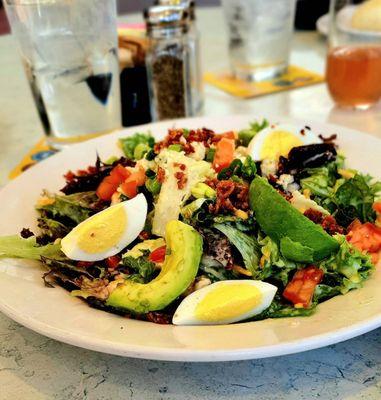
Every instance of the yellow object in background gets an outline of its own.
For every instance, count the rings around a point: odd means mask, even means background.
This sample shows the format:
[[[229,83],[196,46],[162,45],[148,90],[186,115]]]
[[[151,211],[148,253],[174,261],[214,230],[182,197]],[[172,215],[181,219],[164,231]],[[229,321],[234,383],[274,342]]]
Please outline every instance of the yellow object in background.
[[[228,72],[215,73],[211,72],[205,74],[204,79],[206,82],[234,96],[245,98],[249,98],[292,89],[309,85],[320,83],[324,81],[324,77],[321,75],[296,66],[289,66],[288,72],[271,80],[259,82],[248,82],[236,79]]]
[[[23,158],[17,166],[11,171],[9,175],[9,179],[14,179],[30,167],[54,154],[56,151],[51,149],[46,142],[45,138],[42,138]]]

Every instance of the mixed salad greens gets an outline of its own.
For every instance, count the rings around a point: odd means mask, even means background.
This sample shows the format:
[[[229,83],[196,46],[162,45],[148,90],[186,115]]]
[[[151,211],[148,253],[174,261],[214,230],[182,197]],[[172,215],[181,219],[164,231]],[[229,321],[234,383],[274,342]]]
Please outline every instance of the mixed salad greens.
[[[360,287],[371,275],[377,263],[381,249],[381,205],[377,197],[381,191],[381,183],[360,172],[346,168],[344,157],[337,148],[334,136],[327,138],[315,136],[308,127],[301,128],[270,124],[265,120],[253,122],[247,129],[237,132],[216,133],[208,129],[170,129],[164,140],[156,142],[150,133],[140,133],[118,140],[125,156],[104,160],[97,159],[95,165],[79,171],[65,173],[66,184],[59,193],[43,192],[36,207],[39,232],[34,233],[26,228],[18,235],[0,238],[0,256],[40,260],[47,271],[43,276],[46,286],[60,285],[92,306],[129,317],[158,323],[209,324],[310,315],[322,301]]]

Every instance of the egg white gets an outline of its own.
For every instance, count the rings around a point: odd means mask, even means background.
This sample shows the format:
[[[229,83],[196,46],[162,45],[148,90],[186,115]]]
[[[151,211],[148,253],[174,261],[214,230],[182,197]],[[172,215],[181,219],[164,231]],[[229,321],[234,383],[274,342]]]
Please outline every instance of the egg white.
[[[272,124],[271,126],[264,129],[259,132],[251,141],[248,146],[248,154],[256,161],[261,161],[261,152],[264,142],[269,135],[275,131],[283,131],[288,132],[293,134],[300,139],[303,145],[307,145],[311,144],[322,143],[321,139],[310,130],[303,127],[298,129],[295,125],[287,124],[277,124],[279,125]]]
[[[90,262],[102,260],[118,253],[134,240],[144,228],[147,214],[147,202],[145,196],[142,194],[138,194],[137,196],[130,200],[111,206],[112,207],[122,207],[123,211],[125,212],[127,221],[126,226],[121,238],[106,251],[95,253],[89,253],[79,248],[78,243],[78,230],[92,219],[106,210],[104,210],[92,216],[79,224],[66,236],[61,240],[61,248],[64,254],[70,259],[80,261],[88,261]]]
[[[269,307],[277,291],[277,287],[265,282],[257,280],[228,280],[214,283],[196,291],[184,298],[176,310],[172,321],[174,325],[217,325],[233,323],[250,318],[260,313]],[[240,315],[237,315],[232,318],[212,322],[198,319],[195,311],[197,306],[204,298],[208,294],[215,290],[218,286],[225,285],[251,285],[257,288],[260,292],[262,296],[261,302],[249,311]]]

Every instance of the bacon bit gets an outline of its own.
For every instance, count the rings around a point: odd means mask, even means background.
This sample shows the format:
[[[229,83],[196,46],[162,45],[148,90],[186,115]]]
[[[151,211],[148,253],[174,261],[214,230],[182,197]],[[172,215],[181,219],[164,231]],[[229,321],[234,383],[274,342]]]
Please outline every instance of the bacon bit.
[[[86,268],[90,267],[94,265],[94,262],[82,261],[78,261],[77,263],[77,267],[82,268]]]
[[[321,224],[322,228],[329,234],[332,236],[332,235],[337,234],[343,234],[344,232],[344,228],[339,225],[338,224],[333,216],[329,215],[325,216]]]
[[[149,232],[142,230],[144,231],[140,232],[139,236],[138,236],[140,240],[145,240],[149,239],[150,235]]]
[[[305,131],[303,128],[300,132],[301,135],[304,136],[305,136]]]
[[[233,212],[233,213],[237,210],[247,211],[249,208],[249,204],[248,197],[249,189],[248,185],[239,183],[229,180],[225,180],[219,181],[215,179],[206,181],[206,184],[210,186],[216,190],[216,203],[209,205],[209,211],[214,214],[217,214],[221,212]]]
[[[180,190],[184,188],[186,184],[188,179],[187,178],[186,174],[183,172],[177,172],[174,174],[177,181],[177,185]]]
[[[322,227],[328,234],[333,235],[337,233],[342,234],[344,233],[344,228],[339,225],[333,216],[330,215],[326,216],[321,212],[317,210],[313,209],[310,208],[304,212],[304,215],[308,218],[313,222],[322,226]]]
[[[186,169],[186,165],[181,163],[177,163],[177,162],[173,164],[174,166],[179,168],[180,170],[185,171]]]
[[[204,146],[208,148],[212,144],[216,134],[212,131],[203,127],[202,129],[192,130],[188,133],[187,137],[184,136],[184,129],[169,129],[166,137],[160,142],[155,144],[154,149],[155,153],[159,153],[163,149],[168,147],[173,144],[181,144],[185,154],[190,154],[196,152],[191,142],[199,142],[204,144]]]
[[[157,174],[157,179],[159,183],[163,183],[165,179],[165,171],[162,167],[158,167]]]
[[[189,142],[202,142],[206,147],[210,147],[210,145],[213,141],[215,134],[213,131],[206,128],[201,128],[203,129],[191,130],[188,135],[187,140]]]
[[[121,260],[121,257],[114,255],[115,256],[111,256],[106,259],[106,264],[109,269],[116,269],[119,264]]]
[[[160,312],[150,312],[146,314],[146,317],[149,322],[153,322],[153,323],[166,325],[167,324],[171,324],[171,319],[172,319],[171,315]]]
[[[183,149],[185,153],[186,154],[190,154],[195,152],[194,147],[189,143],[187,143],[183,145]]]
[[[321,224],[324,218],[322,212],[311,208],[304,212],[304,216],[305,216],[309,219],[316,224]]]

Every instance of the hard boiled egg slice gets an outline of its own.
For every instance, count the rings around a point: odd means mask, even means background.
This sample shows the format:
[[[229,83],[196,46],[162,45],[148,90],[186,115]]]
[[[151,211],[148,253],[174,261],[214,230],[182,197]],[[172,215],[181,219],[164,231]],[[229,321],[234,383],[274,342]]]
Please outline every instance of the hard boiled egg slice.
[[[286,157],[291,149],[298,146],[319,143],[322,141],[310,130],[306,128],[297,128],[296,126],[287,124],[280,124],[278,125],[273,125],[260,131],[249,143],[248,150],[249,155],[256,161],[261,161],[265,159],[278,160],[280,156]]]
[[[124,248],[135,239],[143,229],[147,214],[147,202],[144,194],[140,194],[132,199],[112,206],[90,217],[78,225],[66,236],[61,240],[61,247],[64,254],[69,258],[73,260],[84,261],[98,261],[116,254]]]
[[[274,297],[277,290],[276,286],[261,281],[249,280],[232,280],[217,282],[194,292],[185,298],[178,307],[173,317],[173,324],[178,325],[212,325],[227,324],[247,319],[260,313],[269,307]]]

